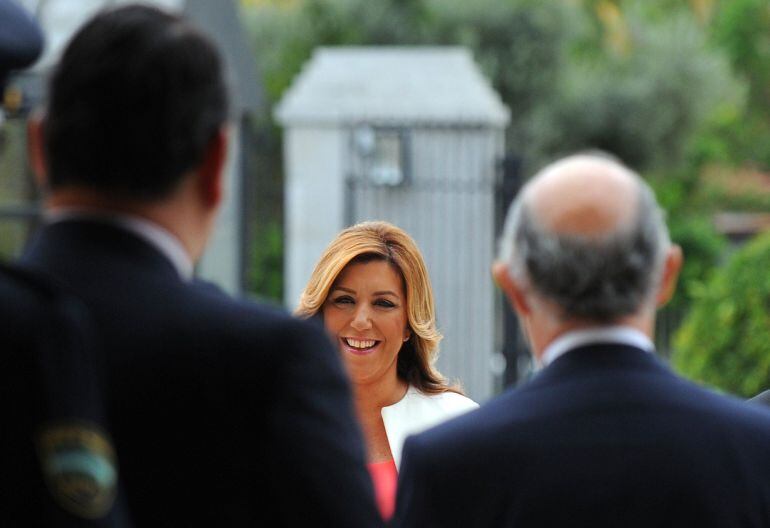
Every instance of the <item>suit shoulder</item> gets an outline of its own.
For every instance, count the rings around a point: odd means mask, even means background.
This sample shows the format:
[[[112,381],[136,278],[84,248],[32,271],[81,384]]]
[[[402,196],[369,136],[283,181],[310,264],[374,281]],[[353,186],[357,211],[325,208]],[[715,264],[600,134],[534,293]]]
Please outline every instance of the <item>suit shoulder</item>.
[[[745,401],[730,395],[720,394],[706,388],[694,386],[694,391],[701,403],[702,412],[709,415],[715,421],[719,421],[732,427],[745,427],[751,430],[763,430],[770,434],[770,409],[751,401]]]
[[[237,298],[231,296],[212,283],[196,280],[188,291],[188,308],[202,310],[215,320],[219,317],[226,320],[230,320],[231,324],[236,324],[239,319],[253,327],[268,327],[277,330],[287,330],[287,326],[296,331],[303,331],[305,325],[292,316],[282,307],[247,298]]]
[[[322,349],[328,340],[319,325],[297,319],[281,307],[245,298],[233,298],[212,285],[197,281],[191,288],[187,288],[180,299],[174,303],[180,305],[178,314],[173,317],[185,326],[198,325],[202,333],[218,336],[222,343],[238,344],[247,348],[258,344],[260,349],[268,351],[271,356],[279,356],[281,351],[300,351],[310,349],[317,350]]]
[[[770,407],[770,390],[766,390],[758,394],[750,399],[749,401],[753,403],[758,403],[763,404]]]

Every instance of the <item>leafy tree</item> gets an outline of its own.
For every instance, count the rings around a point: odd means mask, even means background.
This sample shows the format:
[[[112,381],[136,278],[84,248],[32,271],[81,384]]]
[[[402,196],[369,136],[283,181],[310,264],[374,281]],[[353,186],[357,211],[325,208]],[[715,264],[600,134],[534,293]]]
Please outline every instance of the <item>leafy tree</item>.
[[[770,170],[770,4],[765,0],[721,0],[711,28],[712,41],[727,54],[736,72],[746,80],[748,87],[748,103],[740,113],[725,116],[706,130],[703,141],[710,141],[710,146],[720,148],[723,154],[719,157],[731,163],[752,162]],[[700,150],[701,155],[714,152]]]
[[[724,56],[707,49],[707,35],[687,11],[672,12],[665,20],[651,22],[642,7],[630,3],[624,12],[629,38],[627,53],[620,55],[611,51],[565,64],[562,70],[557,92],[547,105],[542,105],[533,124],[538,130],[531,135],[537,140],[532,147],[534,158],[549,159],[561,153],[594,147],[613,152],[636,169],[645,172],[677,169],[683,165],[689,141],[715,110],[726,104],[738,104],[740,100],[740,86],[732,77],[729,65]]]
[[[426,43],[442,45],[463,45],[471,49],[480,67],[511,111],[511,120],[507,133],[508,149],[526,160],[530,158],[530,145],[537,140],[533,135],[538,131],[532,124],[542,107],[552,104],[558,95],[560,71],[567,62],[570,42],[578,35],[585,20],[579,11],[556,2],[480,0],[469,2],[465,0],[431,0],[426,4],[430,25],[425,34]]]
[[[770,43],[770,4],[765,0],[723,0],[720,4],[717,15],[714,19],[712,33],[714,42],[727,53],[737,71],[749,80],[749,97],[755,108],[766,116],[770,116]]]
[[[765,233],[735,253],[724,268],[718,269],[707,283],[699,288],[693,308],[676,336],[673,363],[678,370],[688,377],[745,397],[751,396],[770,386],[770,272],[770,233]]]

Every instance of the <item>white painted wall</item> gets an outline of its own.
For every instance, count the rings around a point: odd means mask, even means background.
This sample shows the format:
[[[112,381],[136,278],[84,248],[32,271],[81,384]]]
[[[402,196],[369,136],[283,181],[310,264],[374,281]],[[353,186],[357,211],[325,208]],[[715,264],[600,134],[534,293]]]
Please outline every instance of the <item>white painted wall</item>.
[[[327,245],[344,226],[345,178],[342,161],[346,138],[339,127],[296,126],[287,128],[284,135],[285,185],[285,215],[284,302],[288,309],[293,310],[316,262]]]

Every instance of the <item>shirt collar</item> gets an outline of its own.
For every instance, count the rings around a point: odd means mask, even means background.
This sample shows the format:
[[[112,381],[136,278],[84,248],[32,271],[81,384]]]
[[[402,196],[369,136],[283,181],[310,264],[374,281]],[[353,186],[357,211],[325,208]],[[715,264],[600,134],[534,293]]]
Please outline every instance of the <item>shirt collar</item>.
[[[606,344],[618,344],[629,345],[650,352],[654,352],[655,348],[653,343],[647,335],[634,328],[626,326],[604,326],[586,329],[570,331],[561,335],[549,344],[544,351],[541,358],[542,367],[546,366],[569,351],[582,346],[599,343]]]
[[[44,219],[46,223],[51,224],[71,220],[87,220],[111,224],[134,234],[156,249],[169,260],[183,280],[188,281],[192,279],[194,268],[192,260],[179,239],[169,231],[157,224],[141,217],[126,214],[81,208],[58,208],[44,213]]]

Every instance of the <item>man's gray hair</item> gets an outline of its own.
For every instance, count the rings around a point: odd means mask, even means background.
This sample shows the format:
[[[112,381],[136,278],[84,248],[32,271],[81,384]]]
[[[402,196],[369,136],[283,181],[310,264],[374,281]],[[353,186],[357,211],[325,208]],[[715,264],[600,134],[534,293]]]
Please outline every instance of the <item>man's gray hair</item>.
[[[638,186],[636,214],[632,220],[601,236],[585,236],[555,233],[543,227],[532,213],[526,198],[526,188],[517,196],[509,211],[501,243],[500,259],[507,263],[511,276],[540,297],[558,305],[563,317],[608,322],[636,313],[644,303],[650,300],[657,287],[670,240],[663,213],[648,185],[639,177],[632,173]]]

